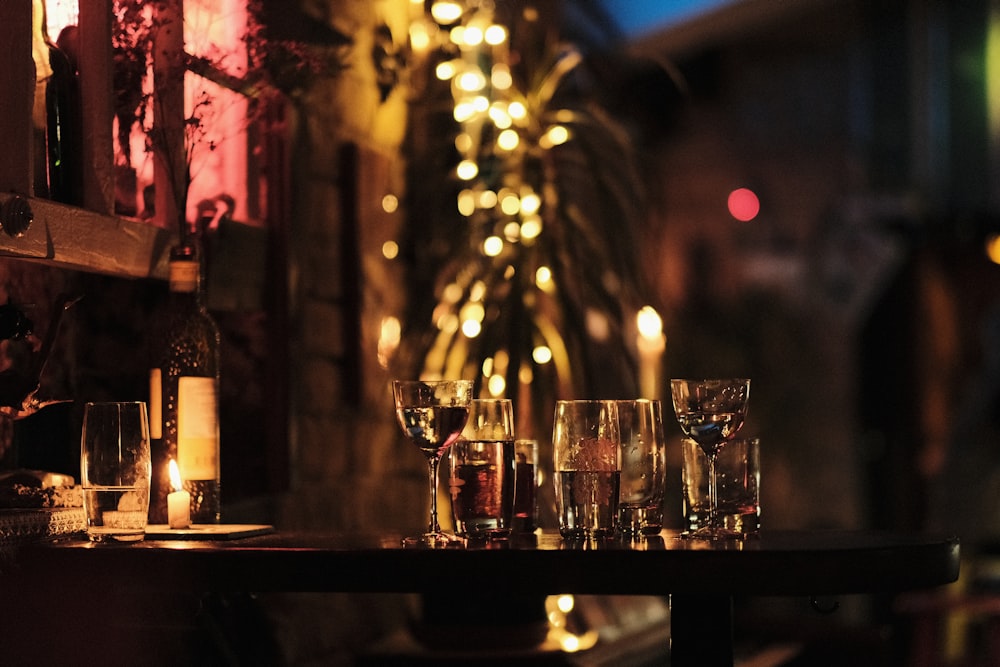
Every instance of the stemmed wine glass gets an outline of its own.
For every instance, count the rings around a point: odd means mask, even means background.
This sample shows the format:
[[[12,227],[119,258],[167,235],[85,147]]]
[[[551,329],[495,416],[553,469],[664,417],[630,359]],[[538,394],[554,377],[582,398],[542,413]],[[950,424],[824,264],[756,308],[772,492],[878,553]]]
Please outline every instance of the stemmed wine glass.
[[[719,537],[724,536],[718,522],[718,510],[716,464],[717,456],[724,446],[743,426],[748,406],[750,380],[742,378],[729,379],[671,379],[671,395],[677,419],[684,434],[694,440],[706,454],[709,464],[709,492],[708,525],[694,532],[695,537]]]
[[[437,506],[438,468],[441,457],[460,435],[468,419],[473,390],[473,382],[464,380],[444,381],[405,381],[395,380],[392,385],[397,420],[404,433],[427,457],[430,497],[430,518],[427,530],[424,534],[403,538],[403,545],[435,548],[465,544],[462,538],[442,532],[438,521]]]

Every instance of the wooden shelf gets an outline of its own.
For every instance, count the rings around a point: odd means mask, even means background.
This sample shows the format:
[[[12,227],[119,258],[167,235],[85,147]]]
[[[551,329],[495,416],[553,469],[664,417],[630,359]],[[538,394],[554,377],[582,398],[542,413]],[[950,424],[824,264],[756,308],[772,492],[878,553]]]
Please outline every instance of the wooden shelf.
[[[151,223],[104,215],[38,198],[26,198],[31,208],[34,220],[23,237],[16,238],[0,231],[0,256],[42,261],[56,266],[130,278],[165,278],[167,256],[171,240],[170,232]],[[0,193],[0,206],[15,196]]]

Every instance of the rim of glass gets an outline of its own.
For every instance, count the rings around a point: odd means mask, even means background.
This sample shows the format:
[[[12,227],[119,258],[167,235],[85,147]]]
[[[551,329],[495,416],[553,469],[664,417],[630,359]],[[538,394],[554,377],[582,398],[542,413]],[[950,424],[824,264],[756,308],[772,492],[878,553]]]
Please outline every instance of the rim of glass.
[[[670,383],[681,382],[716,382],[720,383],[739,382],[750,382],[752,378],[738,377],[725,377],[721,378],[671,378]]]

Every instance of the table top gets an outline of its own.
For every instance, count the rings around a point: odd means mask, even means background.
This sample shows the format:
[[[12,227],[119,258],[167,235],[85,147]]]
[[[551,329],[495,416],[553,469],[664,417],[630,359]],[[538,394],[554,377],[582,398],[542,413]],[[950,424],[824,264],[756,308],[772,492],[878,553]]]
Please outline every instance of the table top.
[[[959,571],[959,540],[954,536],[860,531],[763,531],[756,539],[722,545],[680,538],[676,532],[668,531],[637,542],[566,542],[555,532],[542,532],[490,545],[443,549],[401,548],[398,536],[337,535],[279,531],[269,535],[222,541],[148,540],[128,545],[96,545],[77,539],[26,545],[13,557],[13,565],[0,569],[0,584],[6,573],[54,586],[78,584],[83,576],[91,584],[125,585],[154,590],[362,592],[426,593],[440,590],[443,580],[488,577],[512,593],[640,594],[821,595],[892,592],[933,587],[956,581]]]

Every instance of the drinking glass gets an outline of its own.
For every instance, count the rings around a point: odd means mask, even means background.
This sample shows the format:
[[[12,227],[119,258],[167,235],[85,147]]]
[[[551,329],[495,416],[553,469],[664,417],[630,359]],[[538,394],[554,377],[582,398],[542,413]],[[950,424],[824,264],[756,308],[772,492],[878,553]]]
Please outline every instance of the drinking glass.
[[[437,511],[438,468],[441,457],[459,437],[469,417],[469,408],[472,398],[473,382],[461,380],[427,381],[403,381],[397,380],[392,382],[392,387],[397,420],[404,433],[421,451],[427,459],[430,502],[430,517],[426,533],[403,538],[403,546],[420,546],[434,548],[465,544],[462,538],[445,533],[440,528]]]
[[[743,378],[730,379],[671,379],[671,396],[677,419],[684,434],[695,441],[702,449],[708,459],[708,478],[709,501],[707,526],[694,531],[690,536],[710,538],[726,536],[718,522],[718,507],[716,461],[718,454],[725,445],[743,426],[747,410],[751,380]]]
[[[510,535],[514,497],[514,423],[512,402],[508,399],[474,399],[470,404],[469,417],[461,436],[449,450],[450,465],[449,488],[451,496],[453,517],[458,534],[467,538],[504,538]]]
[[[81,444],[81,475],[88,536],[92,542],[129,542],[144,540],[150,493],[151,469],[149,427],[146,404],[142,402],[95,402],[85,404]]]
[[[619,493],[621,469],[621,452],[617,403],[612,400],[561,400],[556,402],[553,429],[553,461],[555,473],[555,491],[561,536],[568,539],[613,537],[617,534]]]
[[[619,507],[621,532],[633,537],[658,534],[662,528],[662,509],[666,476],[665,444],[662,420],[662,408],[659,400],[638,399],[618,401],[620,435],[622,446],[622,468]]]

